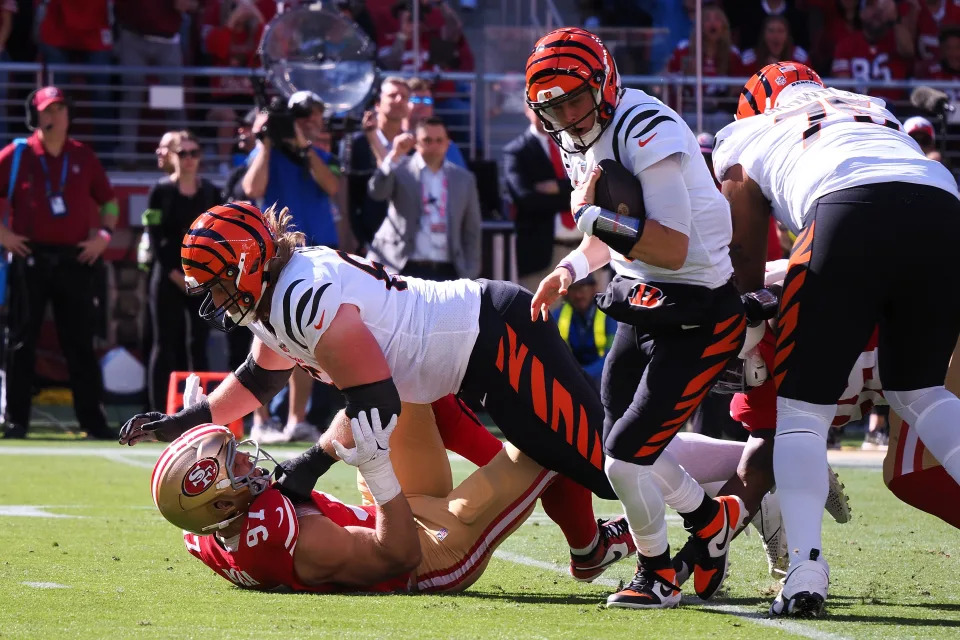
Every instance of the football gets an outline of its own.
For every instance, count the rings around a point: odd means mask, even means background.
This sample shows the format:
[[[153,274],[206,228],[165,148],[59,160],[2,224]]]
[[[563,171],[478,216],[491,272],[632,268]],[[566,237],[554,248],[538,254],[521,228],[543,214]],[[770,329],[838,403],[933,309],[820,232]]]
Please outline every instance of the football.
[[[605,159],[598,162],[602,171],[595,185],[595,196],[594,201],[596,205],[622,216],[645,219],[645,209],[643,201],[643,194],[640,181],[624,166],[612,159]]]

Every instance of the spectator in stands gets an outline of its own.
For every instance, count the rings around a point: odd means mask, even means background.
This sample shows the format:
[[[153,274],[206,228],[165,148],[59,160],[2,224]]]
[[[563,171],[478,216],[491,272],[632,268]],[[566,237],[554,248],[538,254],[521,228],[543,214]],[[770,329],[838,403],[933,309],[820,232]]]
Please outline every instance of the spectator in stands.
[[[924,77],[937,80],[952,81],[960,83],[960,27],[947,27],[939,35],[939,59],[936,63],[929,65],[922,75]],[[960,89],[942,88],[941,90],[949,94],[955,102],[960,98]]]
[[[668,34],[653,39],[650,54],[650,69],[654,71],[665,68],[677,45],[682,41],[688,38],[694,23],[696,0],[686,0],[682,3],[670,0],[636,0],[637,6],[651,16],[652,23],[655,27],[668,29]]]
[[[916,46],[916,57],[922,71],[927,66],[936,62],[940,57],[940,36],[944,29],[960,26],[960,5],[954,0],[913,0],[909,2],[902,2],[900,6],[900,21],[912,32]]]
[[[832,68],[833,76],[840,78],[853,78],[864,83],[854,88],[856,92],[873,95],[890,101],[903,100],[906,95],[904,90],[875,87],[870,87],[869,82],[879,80],[903,80],[909,77],[913,67],[914,45],[910,31],[898,21],[898,11],[894,0],[863,0],[860,12],[862,28],[836,44]]]
[[[407,84],[410,91],[408,115],[403,124],[403,130],[410,132],[415,131],[417,124],[426,119],[434,116],[434,98],[429,82],[423,78],[417,77],[409,79]],[[467,165],[459,147],[455,142],[451,141],[445,158],[459,167],[466,169]]]
[[[202,17],[203,45],[210,65],[235,69],[255,67],[257,51],[265,24],[276,14],[276,3],[272,0],[212,0],[205,3]],[[233,146],[234,129],[241,113],[254,106],[254,97],[249,77],[227,75],[211,79],[211,100],[218,105],[213,107],[207,112],[206,121],[216,128],[217,152],[220,157],[229,156]],[[229,164],[223,163],[219,169],[222,174],[229,172]]]
[[[358,252],[364,253],[385,218],[387,208],[385,202],[378,202],[369,197],[367,188],[369,179],[392,147],[394,139],[403,132],[403,123],[408,114],[410,90],[403,78],[388,75],[381,83],[379,97],[375,106],[375,111],[364,114],[362,129],[345,139],[341,151],[347,183],[346,211],[350,226],[359,246]]]
[[[87,2],[78,2],[71,0],[48,0],[38,5],[34,24],[39,25],[38,38],[40,55],[45,64],[82,64],[108,67],[112,65],[113,49],[111,1],[107,0],[91,0]],[[109,125],[111,119],[106,106],[111,100],[110,73],[84,73],[82,78],[94,87],[90,92],[92,99],[105,105],[91,110],[87,115],[98,119],[93,132],[102,137],[94,146],[100,154],[104,154],[113,147],[106,141],[116,135]],[[70,83],[69,73],[59,72],[53,75],[53,84],[63,86]]]
[[[831,69],[833,57],[837,43],[844,41],[862,29],[859,15],[861,0],[807,0],[806,9],[809,15],[810,31],[810,56],[814,68],[823,71]]]
[[[793,61],[808,64],[808,53],[801,47],[794,44],[790,29],[790,23],[781,15],[767,16],[763,24],[762,35],[754,48],[746,50],[743,54],[743,63],[747,74],[754,74],[766,65],[780,61]]]
[[[595,298],[597,291],[596,281],[592,274],[585,278],[571,284],[561,306],[551,312],[561,336],[570,347],[576,359],[590,379],[599,393],[601,376],[606,356],[617,329],[617,322],[598,309]]]
[[[373,20],[364,0],[335,0],[334,4],[339,11],[345,16],[357,24],[366,34],[372,42],[377,43],[377,35]]]
[[[148,397],[153,411],[165,411],[169,376],[172,371],[209,371],[206,354],[209,326],[199,318],[200,301],[187,296],[183,272],[180,263],[180,249],[183,237],[196,217],[222,201],[221,191],[198,173],[202,151],[195,136],[188,131],[180,131],[172,151],[172,173],[158,181],[149,192],[147,209],[143,213],[143,225],[149,236],[154,255],[149,288],[153,340],[148,367]]]
[[[799,9],[797,0],[724,0],[723,5],[731,23],[735,41],[743,50],[756,46],[758,42],[762,41],[767,20],[772,17],[781,17],[786,23],[787,29],[792,35],[794,41],[804,46],[809,44],[807,36],[807,18],[804,12]]]
[[[242,181],[243,192],[263,208],[273,205],[289,208],[297,229],[305,233],[307,246],[321,245],[336,248],[340,241],[331,206],[331,198],[337,194],[340,184],[340,169],[336,157],[314,144],[324,130],[324,102],[310,91],[298,91],[290,97],[287,104],[288,110],[302,116],[294,120],[294,139],[274,140],[262,130],[268,123],[267,113],[259,114],[252,128],[258,142],[250,157],[249,167]],[[291,376],[287,420],[282,433],[267,434],[266,441],[316,440],[319,435],[317,428],[306,420],[307,407],[313,388],[313,379],[302,369],[296,368]]]
[[[572,187],[565,171],[559,148],[544,130],[543,123],[534,111],[526,107],[525,112],[530,125],[524,132],[505,146],[503,156],[504,175],[508,191],[515,208],[516,246],[524,248],[516,256],[520,284],[535,292],[541,280],[554,269],[563,257],[579,244],[582,235],[577,232],[569,207]],[[562,238],[556,237],[557,217],[566,217],[574,233]]]
[[[29,425],[37,342],[48,302],[52,303],[59,342],[67,363],[75,413],[81,428],[92,438],[111,439],[116,435],[108,428],[103,403],[104,390],[101,370],[93,349],[97,301],[94,286],[103,263],[99,260],[109,243],[117,220],[118,208],[114,193],[100,162],[90,148],[68,136],[69,114],[63,93],[55,87],[43,87],[28,98],[28,121],[34,132],[24,145],[8,144],[0,153],[0,194],[10,194],[11,227],[0,225],[0,244],[14,256],[9,269],[9,332],[5,384],[7,437],[25,438]]]
[[[703,77],[738,76],[747,75],[744,70],[739,51],[732,43],[729,23],[726,15],[720,7],[710,5],[702,8],[702,36],[703,50],[701,55]],[[732,86],[706,85],[704,89],[704,118],[705,128],[711,132],[715,132],[730,121],[736,102],[734,98],[739,89]],[[680,74],[688,76],[696,75],[696,33],[692,31],[689,39],[678,44],[667,66],[666,72],[673,75]],[[694,95],[692,87],[684,87],[685,104],[689,104],[688,99],[693,99]]]
[[[445,160],[449,137],[442,119],[434,117],[419,122],[414,134],[405,133],[397,138],[393,147],[370,178],[369,188],[371,197],[377,200],[389,200],[388,214],[374,237],[368,257],[403,275],[432,280],[447,280],[478,277],[481,269],[481,218],[478,192],[473,174]],[[411,156],[406,155],[415,145],[416,153]]]
[[[148,3],[138,0],[115,0],[114,5],[118,28],[117,61],[122,67],[154,67],[177,68],[183,65],[180,31],[184,12],[196,11],[199,0],[156,0]],[[135,156],[139,139],[137,121],[141,111],[144,96],[141,88],[145,74],[122,75],[121,82],[126,88],[122,96],[119,154],[122,166],[133,169],[136,165]],[[157,85],[182,87],[183,83],[182,75],[173,71],[167,71],[154,74]],[[176,121],[181,128],[185,117],[183,109],[166,110],[167,120]]]
[[[174,164],[172,156],[174,155],[178,141],[179,131],[168,131],[164,133],[159,142],[155,154],[157,158],[157,167],[167,175],[174,173]]]

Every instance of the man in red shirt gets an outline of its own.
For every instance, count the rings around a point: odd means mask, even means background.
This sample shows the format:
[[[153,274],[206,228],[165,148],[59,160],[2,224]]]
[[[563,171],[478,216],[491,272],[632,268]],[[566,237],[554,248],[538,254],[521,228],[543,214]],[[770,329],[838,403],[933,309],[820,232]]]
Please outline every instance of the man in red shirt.
[[[6,364],[6,437],[25,438],[29,420],[36,345],[48,301],[52,302],[59,341],[67,363],[77,420],[90,437],[108,439],[115,436],[108,428],[102,404],[103,386],[101,371],[93,349],[95,306],[95,277],[100,265],[99,258],[109,243],[117,218],[118,209],[112,188],[97,157],[90,148],[68,136],[69,115],[64,96],[57,87],[43,87],[28,98],[28,125],[35,131],[21,150],[16,174],[12,176],[16,144],[10,144],[0,151],[0,194],[11,194],[12,219],[9,226],[0,223],[0,245],[15,256],[9,270],[10,301],[9,348]]]
[[[853,78],[865,82],[854,91],[891,100],[905,99],[905,90],[899,89],[869,87],[868,81],[904,80],[909,76],[913,65],[914,49],[912,35],[905,25],[897,22],[897,8],[893,0],[864,0],[860,16],[863,28],[836,44],[831,73],[838,78]]]

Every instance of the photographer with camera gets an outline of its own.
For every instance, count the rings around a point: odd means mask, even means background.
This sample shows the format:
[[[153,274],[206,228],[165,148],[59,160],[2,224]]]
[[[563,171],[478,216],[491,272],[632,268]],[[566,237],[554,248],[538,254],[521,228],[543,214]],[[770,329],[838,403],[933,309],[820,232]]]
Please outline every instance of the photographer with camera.
[[[339,245],[339,236],[331,206],[331,199],[339,190],[340,169],[335,156],[316,145],[324,130],[324,104],[315,93],[299,90],[288,99],[274,98],[266,112],[258,115],[252,128],[258,142],[248,161],[249,166],[242,180],[244,194],[264,208],[274,205],[289,208],[297,230],[305,233],[307,246],[322,245],[335,248]],[[290,378],[287,422],[282,434],[272,434],[267,440],[316,440],[320,435],[315,427],[306,421],[307,407],[313,385],[313,379],[298,367]],[[319,392],[314,397],[314,403],[326,401]]]

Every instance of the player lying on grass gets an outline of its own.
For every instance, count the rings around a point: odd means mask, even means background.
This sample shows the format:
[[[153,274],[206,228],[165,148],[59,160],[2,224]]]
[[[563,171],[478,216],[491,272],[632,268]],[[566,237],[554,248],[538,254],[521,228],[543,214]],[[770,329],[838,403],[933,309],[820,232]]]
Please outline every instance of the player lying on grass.
[[[345,395],[347,419],[376,408],[385,423],[400,415],[401,401],[426,404],[453,393],[468,397],[482,405],[509,441],[541,466],[574,480],[562,499],[545,501],[547,514],[560,524],[569,512],[588,512],[593,494],[606,499],[617,498],[603,470],[603,407],[591,383],[585,376],[552,322],[532,322],[530,293],[511,282],[459,280],[439,283],[392,276],[380,265],[325,246],[299,250],[304,236],[287,228],[289,215],[235,203],[214,208],[196,219],[183,241],[182,258],[189,294],[207,295],[200,313],[216,326],[227,331],[237,325],[247,325],[256,337],[248,360],[203,402],[172,416],[156,413],[135,415],[121,430],[121,443],[132,444],[149,435],[168,442],[197,424],[233,422],[270,399],[286,382],[294,365],[301,366],[323,382],[336,385]],[[573,540],[561,524],[571,546],[572,573],[579,579],[591,580],[633,544],[626,528],[596,527]],[[336,460],[317,445],[294,460],[285,462],[278,484],[290,496],[308,499],[317,479]],[[671,478],[654,477],[672,489],[664,494],[668,505],[680,495],[685,503],[699,502],[698,517],[714,521],[721,512],[720,504],[705,495],[697,482],[681,469]]]
[[[160,456],[151,479],[152,497],[166,519],[183,529],[186,548],[218,574],[241,587],[266,590],[284,587],[299,591],[330,592],[435,592],[464,590],[479,578],[497,546],[523,523],[548,486],[564,479],[542,468],[511,445],[502,445],[459,403],[453,400],[432,406],[405,404],[399,419],[383,426],[377,410],[351,420],[349,431],[337,420],[321,439],[323,449],[357,467],[372,504],[361,506],[348,505],[325,493],[313,491],[308,501],[293,502],[279,491],[267,471],[256,464],[269,455],[249,440],[254,456],[240,450],[230,431],[216,425],[199,425],[178,438]],[[482,466],[454,489],[442,433],[456,433]],[[694,438],[679,454],[678,458],[709,480],[717,480],[737,458],[726,455],[726,467],[704,455],[707,438]]]

